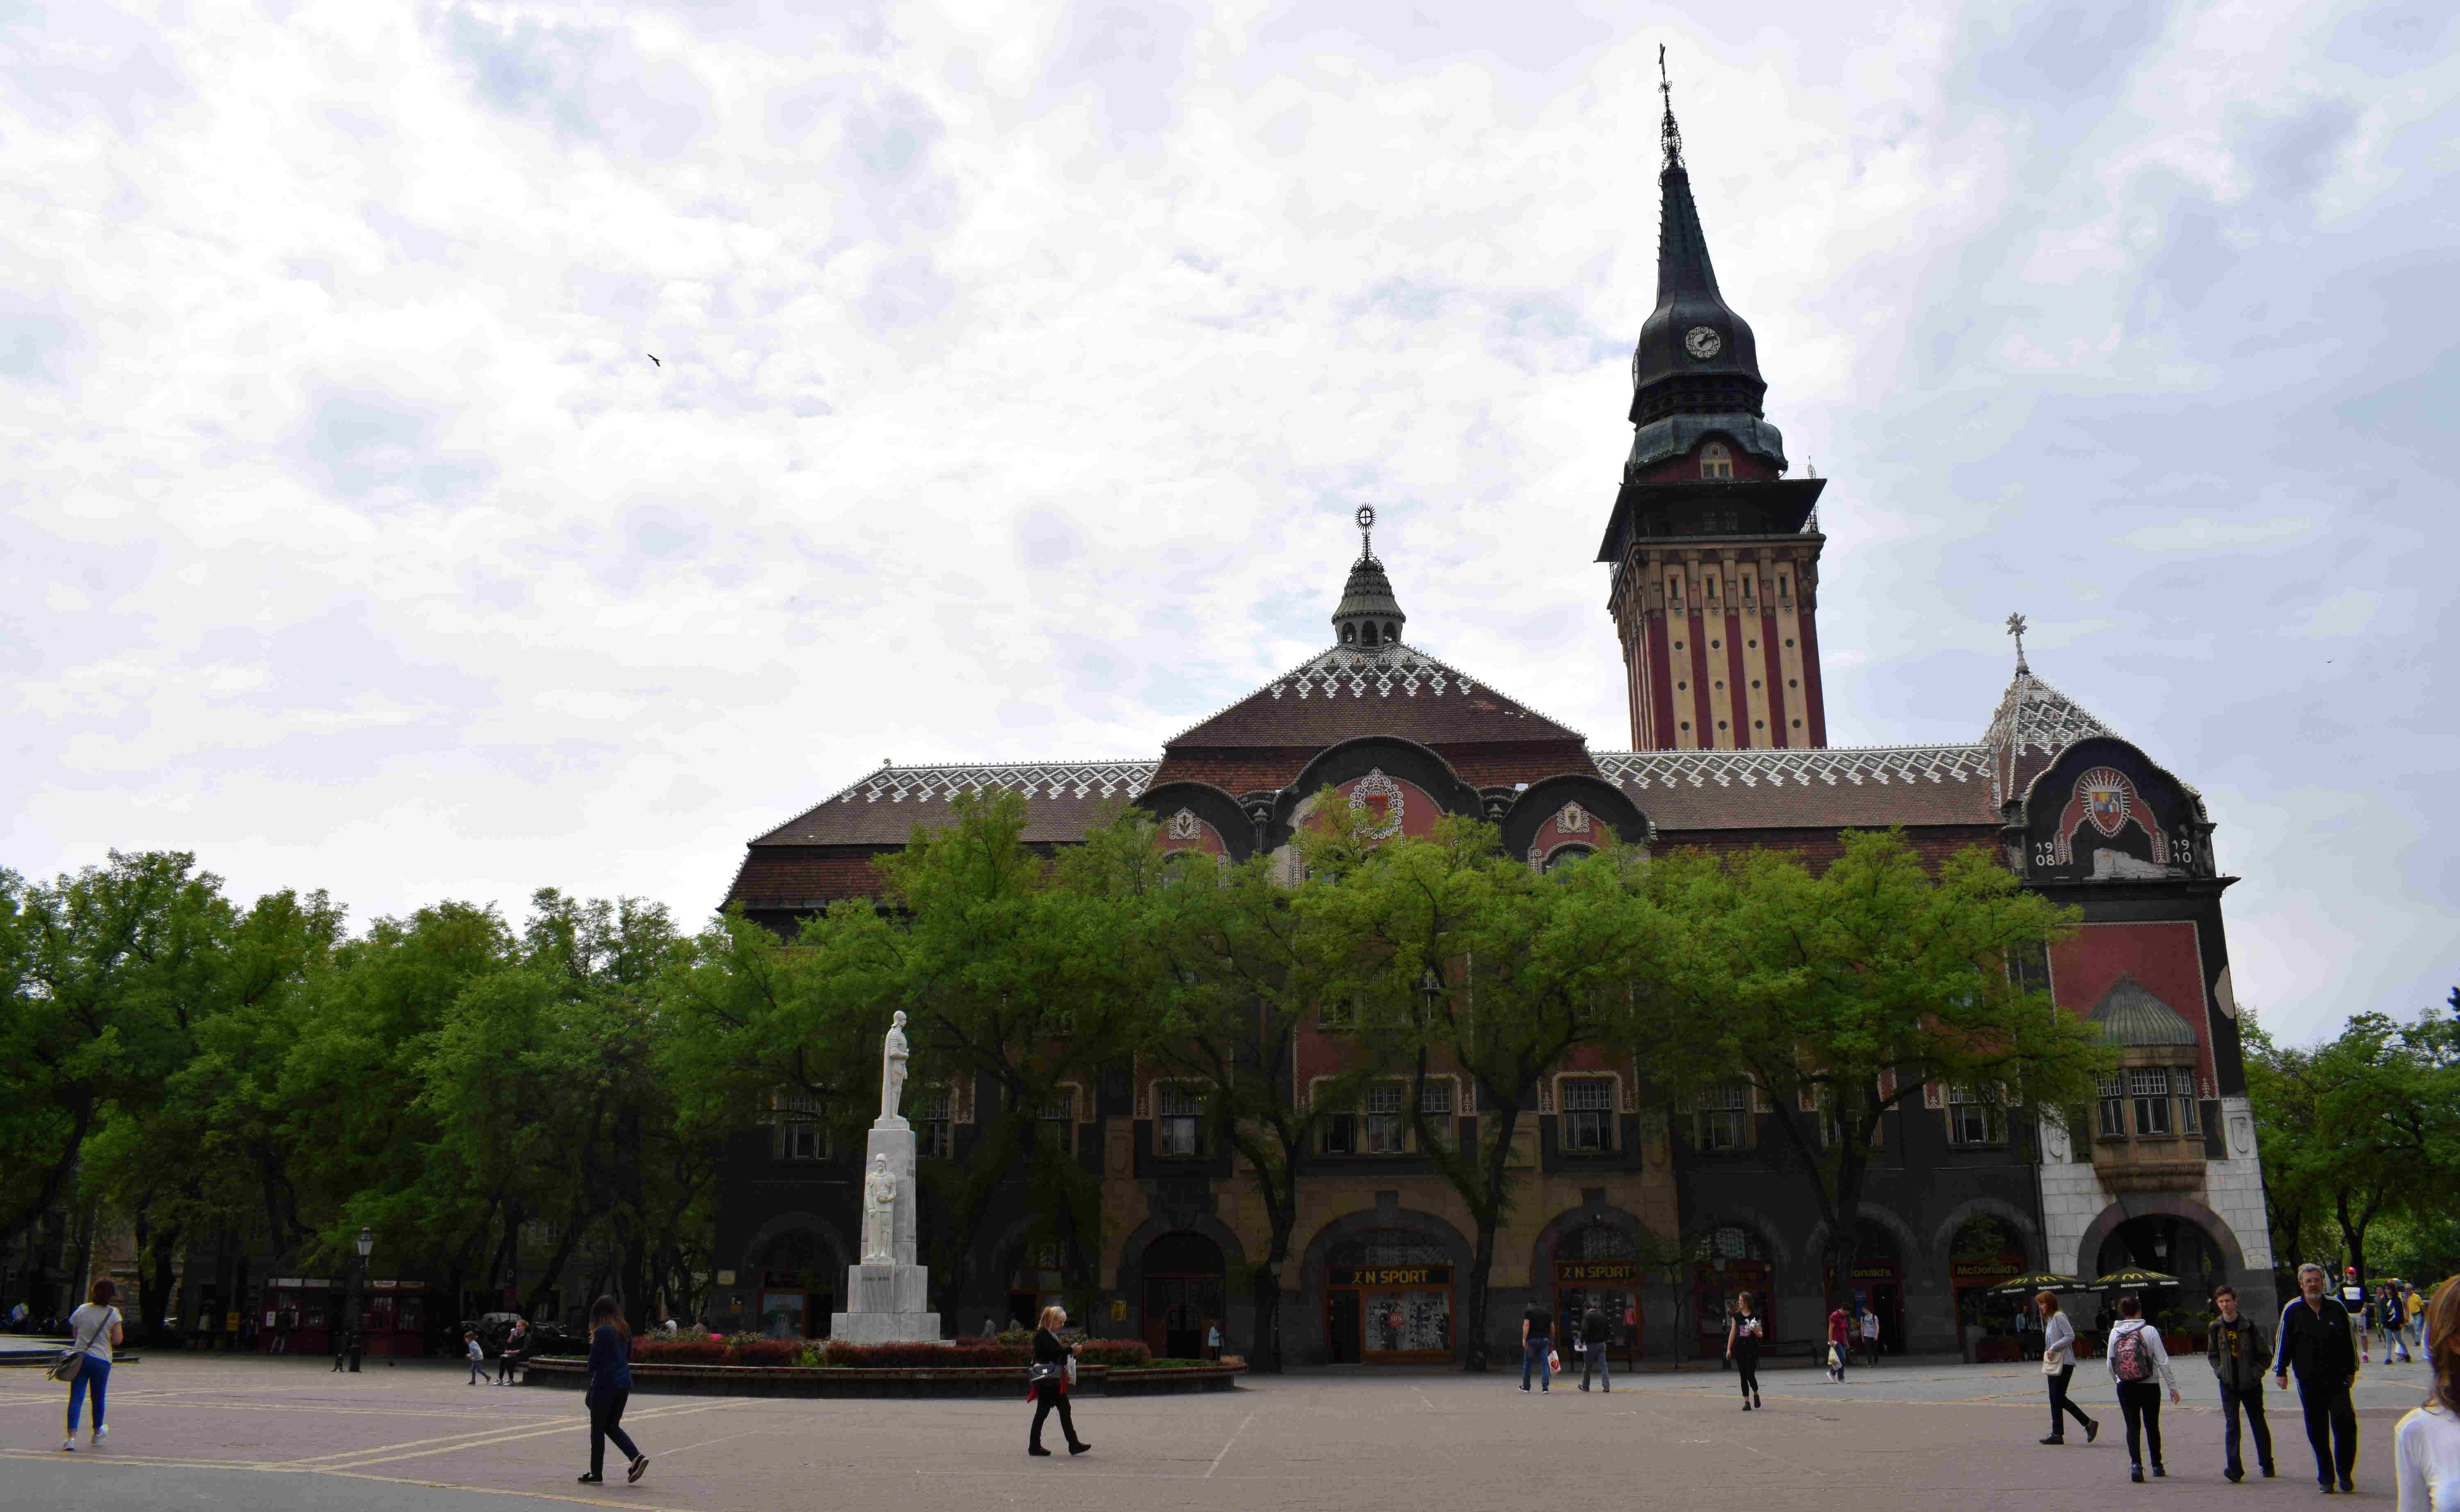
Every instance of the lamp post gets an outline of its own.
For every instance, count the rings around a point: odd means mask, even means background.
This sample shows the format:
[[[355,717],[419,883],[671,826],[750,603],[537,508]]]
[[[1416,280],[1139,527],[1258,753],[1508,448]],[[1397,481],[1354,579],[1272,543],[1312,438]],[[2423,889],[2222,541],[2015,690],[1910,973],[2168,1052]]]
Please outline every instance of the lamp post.
[[[345,1335],[349,1372],[354,1374],[360,1371],[363,1352],[363,1342],[360,1334],[362,1292],[365,1283],[368,1258],[373,1246],[374,1237],[371,1227],[363,1227],[356,1239],[357,1264],[351,1274],[346,1304]]]

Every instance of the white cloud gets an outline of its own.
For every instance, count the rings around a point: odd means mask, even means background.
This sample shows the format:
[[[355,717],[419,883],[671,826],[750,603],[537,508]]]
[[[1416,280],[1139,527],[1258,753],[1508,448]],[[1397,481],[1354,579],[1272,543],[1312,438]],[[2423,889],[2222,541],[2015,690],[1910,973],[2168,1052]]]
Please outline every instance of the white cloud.
[[[2436,567],[2452,341],[2450,17],[2352,4],[1717,12],[1426,6],[1389,16],[1246,0],[1221,9],[462,5],[301,11],[286,23],[206,7],[159,22],[65,6],[9,34],[0,179],[0,660],[14,807],[0,861],[34,872],[96,861],[105,846],[186,845],[243,889],[326,884],[368,915],[447,895],[516,900],[540,884],[713,905],[748,837],[893,754],[902,758],[1135,755],[1315,648],[1351,549],[1347,512],[1368,500],[1416,640],[1617,747],[1625,713],[1594,549],[1624,446],[1627,347],[1654,296],[1656,44],[1665,41],[1720,281],[1755,330],[1791,455],[1828,475],[1823,619],[1838,742],[1972,737],[2005,676],[2004,613],[2032,616],[2036,665],[2216,795],[2244,995],[2308,1033],[2357,1008],[2422,1005],[2452,971],[2452,879],[2420,870],[2411,837],[2451,828],[2449,597]],[[2322,774],[2371,820],[2334,833],[2328,883],[2284,814]],[[2303,636],[2361,634],[2385,654],[2335,654]]]

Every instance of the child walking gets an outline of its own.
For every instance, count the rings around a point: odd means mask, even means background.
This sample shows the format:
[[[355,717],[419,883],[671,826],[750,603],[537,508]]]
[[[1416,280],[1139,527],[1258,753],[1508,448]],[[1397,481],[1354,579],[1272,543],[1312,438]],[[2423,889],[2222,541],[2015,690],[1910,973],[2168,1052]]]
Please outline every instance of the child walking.
[[[483,1349],[474,1331],[465,1331],[465,1352],[469,1367],[468,1384],[486,1384]]]

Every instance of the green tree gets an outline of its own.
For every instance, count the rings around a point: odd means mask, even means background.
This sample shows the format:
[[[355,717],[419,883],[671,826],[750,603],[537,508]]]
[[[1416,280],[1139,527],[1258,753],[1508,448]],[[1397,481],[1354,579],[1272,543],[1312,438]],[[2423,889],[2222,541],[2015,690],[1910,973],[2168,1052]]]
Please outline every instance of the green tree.
[[[2022,887],[1991,853],[1976,846],[1928,870],[1900,831],[1842,833],[1840,855],[1817,873],[1792,856],[1760,852],[1721,860],[1658,862],[1653,889],[1683,926],[1693,949],[1670,975],[1667,1001],[1680,1009],[1650,1023],[1674,1082],[1743,1082],[1767,1104],[1783,1151],[1805,1179],[1827,1234],[1824,1260],[1831,1296],[1845,1295],[1856,1254],[1856,1218],[1887,1112],[1919,1101],[1925,1084],[1964,1090],[1996,1104],[1999,1118],[2031,1118],[2087,1097],[2108,1054],[2094,1032],[2018,979],[2008,963],[2038,958],[2075,916]]]
[[[1369,843],[1345,805],[1325,803],[1301,846],[1309,867],[1325,884],[1307,894],[1304,905],[1348,953],[1332,990],[1351,992],[1358,1033],[1369,1062],[1410,1078],[1404,1096],[1420,1151],[1465,1203],[1475,1228],[1464,1301],[1464,1370],[1483,1373],[1489,1366],[1489,1294],[1496,1237],[1537,1161],[1522,1122],[1537,1112],[1538,1080],[1582,1045],[1628,1043],[1636,1000],[1672,955],[1676,921],[1644,904],[1638,854],[1611,848],[1544,875],[1501,852],[1494,825],[1449,816],[1426,838]],[[1450,1067],[1465,1076],[1475,1094],[1476,1116],[1456,1125],[1467,1136],[1455,1141],[1425,1113],[1427,1076]]]

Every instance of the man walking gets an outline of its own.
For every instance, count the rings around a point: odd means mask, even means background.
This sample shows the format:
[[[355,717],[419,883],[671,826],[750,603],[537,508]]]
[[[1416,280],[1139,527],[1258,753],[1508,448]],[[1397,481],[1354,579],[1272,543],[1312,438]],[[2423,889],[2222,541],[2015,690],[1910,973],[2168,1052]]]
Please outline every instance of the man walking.
[[[2397,1283],[2389,1283],[2381,1288],[2379,1306],[2384,1329],[2386,1363],[2411,1363],[2406,1330],[2410,1319],[2405,1309]]]
[[[1876,1367],[1878,1362],[1880,1344],[1880,1319],[1867,1300],[1862,1309],[1860,1318],[1860,1331],[1867,1364]]]
[[[2341,1303],[2326,1294],[2327,1279],[2322,1267],[2311,1263],[2301,1267],[2298,1277],[2301,1295],[2284,1308],[2277,1339],[2273,1369],[2278,1388],[2286,1389],[2289,1373],[2295,1369],[2306,1432],[2316,1459],[2319,1482],[2324,1493],[2354,1491],[2353,1473],[2357,1456],[2357,1428],[2350,1393],[2359,1366],[2350,1314]]]
[[[1524,1312],[1522,1332],[1523,1353],[1523,1376],[1519,1390],[1526,1394],[1529,1390],[1533,1370],[1538,1374],[1540,1393],[1551,1393],[1553,1314],[1538,1302],[1534,1299]]]
[[[1845,1377],[1845,1370],[1851,1354],[1852,1317],[1841,1303],[1828,1317],[1829,1366],[1832,1382],[1841,1383]]]
[[[1602,1376],[1602,1390],[1611,1393],[1611,1374],[1607,1356],[1612,1329],[1604,1311],[1593,1304],[1582,1313],[1580,1324],[1580,1337],[1582,1353],[1582,1377],[1579,1389],[1585,1393],[1591,1389],[1590,1382]]]
[[[2223,1283],[2213,1295],[2219,1315],[2209,1339],[2208,1357],[2217,1382],[2224,1419],[2225,1478],[2235,1484],[2245,1477],[2240,1450],[2240,1413],[2242,1409],[2255,1444],[2260,1474],[2267,1479],[2275,1475],[2272,1442],[2265,1416],[2261,1383],[2269,1353],[2257,1325],[2240,1316],[2236,1289]]]

